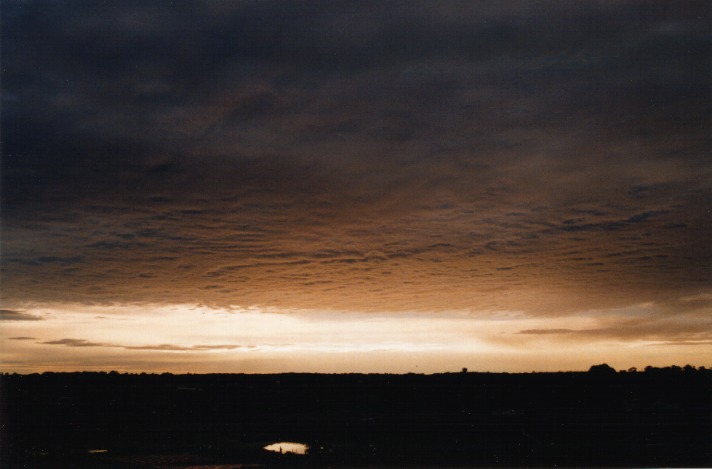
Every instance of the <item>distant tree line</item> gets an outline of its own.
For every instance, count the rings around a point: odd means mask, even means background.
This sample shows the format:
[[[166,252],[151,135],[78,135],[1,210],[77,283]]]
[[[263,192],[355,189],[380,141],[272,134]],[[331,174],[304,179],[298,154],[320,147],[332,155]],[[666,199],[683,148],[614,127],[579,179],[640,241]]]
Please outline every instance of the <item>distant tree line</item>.
[[[211,376],[215,377],[226,376],[256,376],[251,374],[239,373],[180,373],[176,374],[168,372],[155,373],[139,372],[119,372],[115,370],[109,371],[89,371],[61,372],[47,371],[40,373],[35,372],[31,373],[3,372],[1,376],[43,376],[66,375],[94,375],[114,377],[123,376],[179,377],[202,376]],[[591,366],[587,372],[594,375],[606,375],[636,373],[644,373],[668,375],[684,373],[712,373],[712,367],[700,366],[696,367],[689,364],[682,366],[672,365],[664,367],[645,366],[642,371],[635,367],[617,370],[606,363]],[[326,374],[293,372],[295,373],[283,373],[261,374],[263,376],[335,375],[344,376],[353,375],[392,376],[400,376],[400,374],[388,373],[332,373]],[[583,373],[579,371],[552,371],[540,372],[535,371],[529,372],[486,372],[468,371],[468,368],[462,368],[461,374],[515,375],[530,374]],[[448,375],[453,373],[432,373],[430,376]],[[405,375],[423,375],[425,374],[409,372]]]

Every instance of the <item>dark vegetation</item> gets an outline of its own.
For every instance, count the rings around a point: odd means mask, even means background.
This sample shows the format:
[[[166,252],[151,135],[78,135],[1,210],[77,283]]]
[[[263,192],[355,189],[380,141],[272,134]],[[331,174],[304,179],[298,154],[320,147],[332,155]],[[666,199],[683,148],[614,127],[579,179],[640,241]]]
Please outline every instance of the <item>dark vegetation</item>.
[[[5,374],[1,376],[2,467],[116,467],[254,463],[266,466],[392,466],[712,466],[712,370],[690,366],[617,371],[604,364],[583,372],[510,374],[461,372],[432,375],[291,374],[269,375],[208,374],[204,375],[81,373]],[[305,456],[269,453],[261,448],[277,440],[309,443],[311,451]],[[107,453],[89,454],[90,449],[107,449]]]

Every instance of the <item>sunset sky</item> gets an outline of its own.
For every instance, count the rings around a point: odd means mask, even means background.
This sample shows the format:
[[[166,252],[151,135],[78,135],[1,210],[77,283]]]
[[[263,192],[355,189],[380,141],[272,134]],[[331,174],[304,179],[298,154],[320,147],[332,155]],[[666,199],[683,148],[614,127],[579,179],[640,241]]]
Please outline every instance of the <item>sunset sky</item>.
[[[178,1],[45,2],[9,0],[2,2],[2,210],[0,365],[4,372],[95,370],[170,372],[393,372],[581,370],[603,361],[616,368],[677,365],[712,366],[712,9],[708,1]]]

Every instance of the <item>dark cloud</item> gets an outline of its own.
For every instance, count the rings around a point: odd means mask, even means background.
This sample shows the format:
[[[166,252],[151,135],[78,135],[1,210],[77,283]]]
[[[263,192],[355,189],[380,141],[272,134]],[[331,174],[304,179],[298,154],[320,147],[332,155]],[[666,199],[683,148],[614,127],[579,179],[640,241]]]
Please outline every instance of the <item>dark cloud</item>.
[[[661,345],[666,344],[691,345],[708,343],[712,337],[712,322],[710,314],[712,310],[712,302],[706,294],[700,296],[661,302],[655,305],[633,307],[618,311],[608,311],[613,316],[600,319],[601,326],[578,329],[566,329],[554,328],[521,330],[518,334],[545,337],[549,336],[572,341],[595,340],[649,341],[654,344]]]
[[[64,339],[49,341],[42,342],[41,344],[46,345],[63,345],[69,347],[115,347],[115,345],[110,344],[93,342],[82,339],[65,338]]]
[[[199,351],[222,350],[232,350],[240,348],[242,347],[238,345],[196,345],[187,347],[170,344],[162,344],[158,345],[132,346],[124,346],[123,348],[130,350],[142,350],[165,351]]]
[[[570,329],[529,329],[527,330],[521,330],[518,334],[540,335],[559,334],[566,334],[573,333],[578,331]]]
[[[32,337],[24,336],[21,336],[17,337],[11,337],[8,339],[13,340],[25,341],[30,340],[36,340],[36,338]]]
[[[43,318],[39,316],[18,311],[5,309],[0,309],[0,321],[36,321],[43,320]]]
[[[658,346],[662,345],[667,346],[687,346],[694,345],[692,346],[700,345],[707,346],[712,345],[712,341],[706,340],[708,341],[688,341],[682,340],[680,341],[661,342],[650,344],[650,346]]]
[[[476,2],[189,2],[171,6],[161,2],[74,3],[4,2],[2,9],[3,98],[2,127],[3,295],[15,301],[166,302],[364,309],[524,309],[546,312],[665,300],[711,289],[712,249],[708,208],[712,198],[709,127],[712,123],[710,10],[706,2]]]
[[[136,346],[131,346],[112,343],[107,343],[93,342],[82,339],[65,338],[63,339],[41,342],[44,345],[61,345],[69,347],[94,347],[117,348],[128,350],[159,351],[175,351],[180,352],[191,351],[196,352],[216,350],[233,350],[243,347],[239,345],[224,344],[212,345],[203,345],[183,346],[171,344],[146,345]]]

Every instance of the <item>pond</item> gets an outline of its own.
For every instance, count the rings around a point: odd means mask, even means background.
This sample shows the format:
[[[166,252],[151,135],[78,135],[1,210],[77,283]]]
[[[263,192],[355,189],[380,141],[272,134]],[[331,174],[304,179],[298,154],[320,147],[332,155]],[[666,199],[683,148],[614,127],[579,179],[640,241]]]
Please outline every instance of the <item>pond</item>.
[[[294,442],[277,442],[264,447],[265,450],[281,453],[290,453],[304,455],[307,451],[309,447],[306,444]]]

